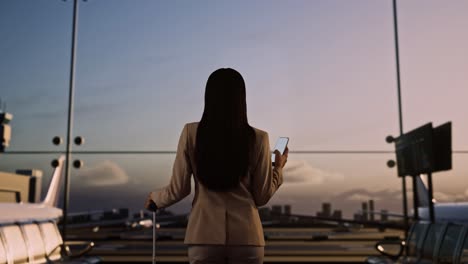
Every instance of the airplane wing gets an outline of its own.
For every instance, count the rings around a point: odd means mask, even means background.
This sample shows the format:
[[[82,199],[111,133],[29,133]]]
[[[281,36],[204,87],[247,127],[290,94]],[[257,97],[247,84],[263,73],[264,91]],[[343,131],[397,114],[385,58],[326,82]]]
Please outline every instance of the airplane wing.
[[[60,208],[45,206],[40,204],[20,203],[0,203],[0,210],[3,214],[0,214],[0,224],[15,223],[29,222],[46,220],[57,219],[62,216],[62,211]]]
[[[43,202],[39,203],[0,203],[0,220],[0,224],[25,222],[58,219],[62,216],[62,210],[57,207],[60,191],[61,181],[63,177],[63,168],[65,157],[62,155],[58,160],[58,166],[55,168],[47,194]]]

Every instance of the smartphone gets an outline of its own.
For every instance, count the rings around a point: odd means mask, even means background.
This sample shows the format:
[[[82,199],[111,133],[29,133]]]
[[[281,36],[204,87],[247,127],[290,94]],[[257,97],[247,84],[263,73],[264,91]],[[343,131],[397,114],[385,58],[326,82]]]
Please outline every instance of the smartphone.
[[[280,153],[283,154],[287,146],[289,139],[288,137],[279,137],[277,141],[274,149],[272,150],[279,150]],[[274,152],[273,154],[272,152],[272,156],[271,158],[273,166],[274,166],[275,156]]]

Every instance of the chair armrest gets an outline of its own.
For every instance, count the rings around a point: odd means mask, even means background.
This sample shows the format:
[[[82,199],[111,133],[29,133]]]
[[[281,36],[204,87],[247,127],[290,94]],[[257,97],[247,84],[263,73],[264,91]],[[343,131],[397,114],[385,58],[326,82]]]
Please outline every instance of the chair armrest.
[[[94,242],[84,241],[66,241],[68,242],[64,242],[64,245],[66,257],[73,258],[77,258],[81,257],[89,252],[93,249],[95,245]],[[83,248],[79,251],[75,253],[71,251],[70,247],[78,247]]]
[[[388,257],[393,260],[396,260],[402,255],[404,247],[405,247],[405,241],[399,240],[381,240],[375,244],[375,249],[380,253],[383,255]],[[395,246],[393,245],[398,245],[399,247],[399,249],[397,253],[396,254],[392,254],[387,251],[389,250],[385,250],[385,246],[389,246],[387,245]]]

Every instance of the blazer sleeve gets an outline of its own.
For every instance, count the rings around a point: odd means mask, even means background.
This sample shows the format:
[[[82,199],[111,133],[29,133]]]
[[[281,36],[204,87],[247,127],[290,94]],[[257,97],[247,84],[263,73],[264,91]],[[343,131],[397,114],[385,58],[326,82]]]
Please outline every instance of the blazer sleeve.
[[[270,146],[269,145],[269,137],[267,133],[264,133],[262,136],[259,155],[257,163],[255,164],[252,176],[253,177],[252,182],[252,193],[256,206],[262,206],[266,204],[274,194],[283,182],[283,175],[282,168],[274,167],[272,166]]]
[[[181,200],[190,194],[191,190],[191,181],[192,169],[190,163],[188,148],[188,136],[189,136],[187,124],[186,124],[181,134],[178,145],[175,160],[173,166],[171,179],[169,185],[159,190],[151,192],[151,199],[155,202],[158,208],[162,208],[167,207]]]

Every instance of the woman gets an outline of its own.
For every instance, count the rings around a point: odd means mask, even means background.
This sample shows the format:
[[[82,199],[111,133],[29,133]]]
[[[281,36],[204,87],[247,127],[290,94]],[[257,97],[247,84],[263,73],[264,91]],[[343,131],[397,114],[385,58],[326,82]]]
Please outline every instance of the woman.
[[[206,85],[205,96],[205,107],[200,123],[190,123],[185,125],[180,137],[171,180],[169,185],[157,191],[151,192],[145,204],[146,209],[153,210],[170,206],[191,193],[191,175],[194,174],[195,192],[184,243],[189,245],[188,252],[190,263],[263,263],[264,247],[265,243],[263,231],[257,208],[266,204],[283,182],[282,171],[288,156],[288,150],[282,155],[275,149],[275,167],[272,166],[268,133],[250,126],[247,119],[245,83],[240,73],[232,69],[218,69],[210,75]]]

